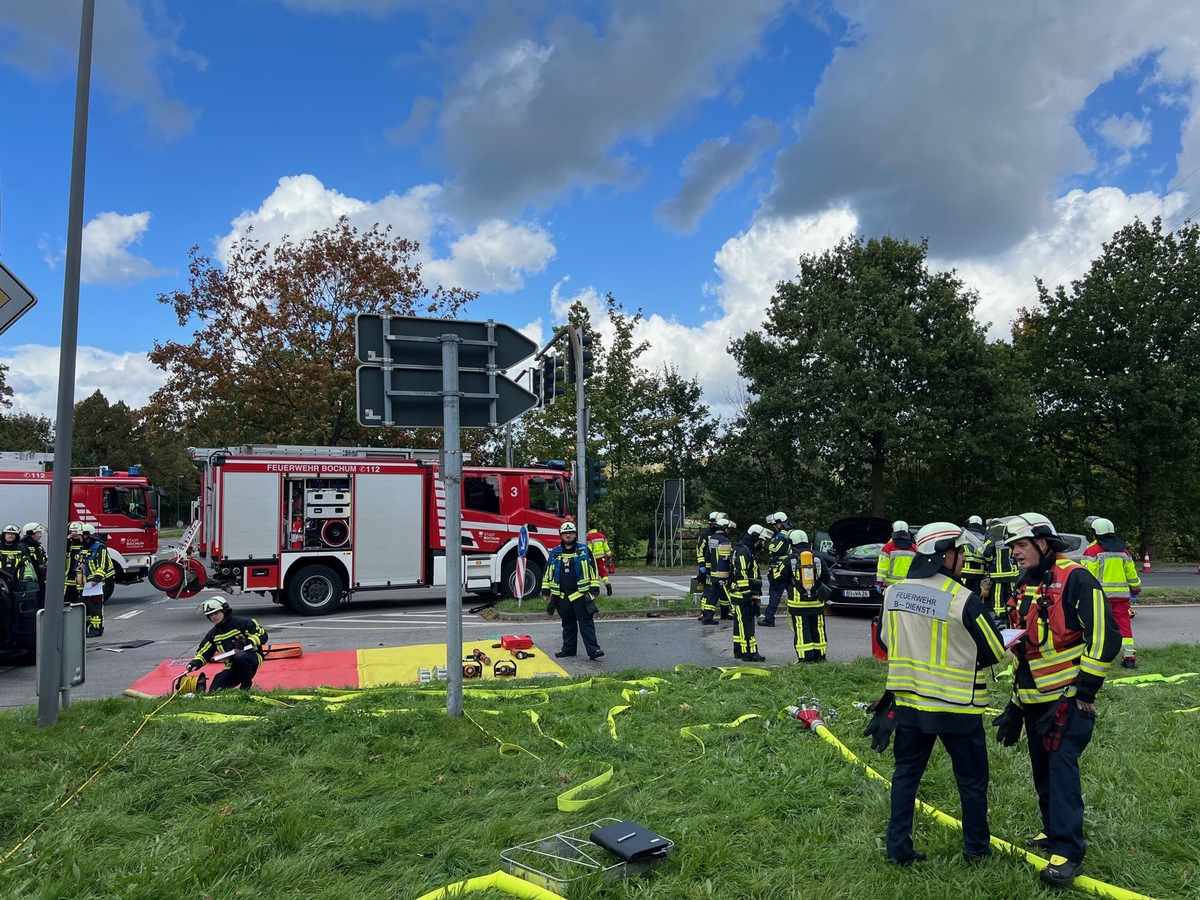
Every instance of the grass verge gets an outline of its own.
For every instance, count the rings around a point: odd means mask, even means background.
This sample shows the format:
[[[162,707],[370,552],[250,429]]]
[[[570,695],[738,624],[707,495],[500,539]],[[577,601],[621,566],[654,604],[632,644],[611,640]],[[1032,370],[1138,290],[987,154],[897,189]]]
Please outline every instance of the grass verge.
[[[914,839],[930,860],[907,871],[885,866],[880,846],[888,815],[888,790],[780,711],[803,694],[838,712],[829,727],[861,759],[888,777],[893,758],[871,752],[856,703],[880,694],[885,666],[868,658],[849,665],[788,666],[732,680],[709,668],[657,674],[633,669],[602,679],[511,681],[496,691],[467,688],[462,720],[445,715],[445,694],[431,686],[272,695],[285,706],[240,693],[167,703],[123,699],[75,703],[52,728],[38,729],[33,707],[0,715],[0,859],[35,829],[41,829],[0,866],[0,896],[7,898],[413,898],[451,882],[496,871],[501,850],[604,817],[632,819],[676,841],[676,851],[660,869],[624,883],[589,880],[570,886],[570,898],[660,898],[664,900],[834,898],[1058,898],[1023,861],[1003,856],[971,869],[960,862],[961,835],[918,813]],[[1198,896],[1200,859],[1200,712],[1199,677],[1139,686],[1108,684],[1100,697],[1097,733],[1083,760],[1091,877],[1156,898]],[[1007,749],[991,743],[991,824],[994,834],[1017,842],[1040,825],[1023,745]],[[945,752],[936,749],[920,795],[954,817],[959,813],[956,788]],[[1136,674],[1200,672],[1200,647],[1143,650]],[[595,801],[575,812],[559,812],[556,797],[611,768],[611,781],[582,795]],[[1002,707],[1009,687],[995,682],[993,706]],[[207,722],[195,713],[247,717]]]

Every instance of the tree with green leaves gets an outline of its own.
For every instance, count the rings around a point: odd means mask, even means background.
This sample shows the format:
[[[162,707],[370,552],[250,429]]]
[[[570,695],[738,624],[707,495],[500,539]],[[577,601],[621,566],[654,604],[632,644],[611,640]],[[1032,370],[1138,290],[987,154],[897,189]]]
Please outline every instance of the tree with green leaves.
[[[1075,514],[1111,517],[1129,540],[1149,549],[1160,539],[1178,540],[1175,535],[1197,531],[1197,461],[1200,456],[1200,227],[1191,222],[1172,232],[1164,232],[1160,218],[1149,224],[1137,220],[1115,233],[1084,277],[1052,291],[1039,281],[1039,307],[1023,311],[1014,329],[1014,345],[1033,389],[1038,415],[1038,449],[1054,456],[1073,477]]]
[[[360,233],[344,216],[335,224],[298,241],[285,237],[274,246],[260,243],[251,234],[235,242],[223,267],[191,248],[188,288],[160,295],[158,301],[173,307],[181,327],[195,326],[191,342],[156,342],[148,358],[167,373],[166,383],[150,398],[160,417],[209,446],[267,442],[327,445],[412,443],[410,433],[389,429],[363,429],[356,423],[354,317],[356,313],[453,317],[475,294],[458,287],[426,287],[416,257],[418,245],[376,225]]]
[[[799,276],[778,285],[761,332],[750,332],[730,345],[750,395],[741,427],[760,435],[761,459],[747,460],[770,479],[784,479],[799,466],[801,472],[818,473],[845,496],[858,496],[862,510],[884,517],[893,507],[903,461],[926,459],[924,509],[905,513],[908,517],[951,513],[950,505],[970,499],[977,476],[968,466],[946,468],[946,461],[963,462],[986,454],[990,434],[998,427],[991,419],[991,410],[1003,394],[982,328],[972,317],[977,299],[952,272],[931,272],[925,263],[929,246],[888,237],[846,239],[831,250],[801,257]]]

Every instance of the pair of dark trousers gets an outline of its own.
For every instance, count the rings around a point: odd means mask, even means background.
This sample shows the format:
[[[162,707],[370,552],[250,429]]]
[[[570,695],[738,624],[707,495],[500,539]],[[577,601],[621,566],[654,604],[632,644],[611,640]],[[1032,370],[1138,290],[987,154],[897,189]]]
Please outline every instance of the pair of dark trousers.
[[[214,677],[210,686],[210,692],[232,688],[250,689],[260,663],[260,658],[258,652],[248,651],[240,651],[231,658],[229,665]]]
[[[1049,840],[1048,852],[1082,864],[1086,850],[1083,826],[1084,812],[1079,761],[1094,732],[1095,714],[1078,708],[1075,698],[1069,698],[1067,715],[1058,749],[1047,751],[1037,730],[1038,720],[1053,711],[1057,701],[1024,707],[1024,717],[1034,784],[1038,797],[1043,829]]]
[[[790,583],[790,577],[785,575],[778,578],[768,575],[769,583],[768,605],[764,615],[765,620],[773,622],[783,596]]]
[[[989,854],[990,833],[987,818],[987,790],[989,775],[986,740],[981,716],[973,715],[974,727],[963,733],[927,733],[918,728],[900,725],[896,729],[893,743],[896,762],[892,780],[891,813],[887,831],[887,857],[900,862],[908,861],[915,855],[911,834],[914,817],[914,806],[920,782],[928,763],[934,744],[940,739],[949,756],[959,793],[962,812],[964,855],[972,858]]]
[[[794,638],[794,645],[799,661],[814,662],[824,658],[827,650],[827,643],[823,610],[819,608],[814,610],[789,609],[789,616]]]
[[[556,598],[556,606],[562,625],[562,652],[569,655],[576,655],[578,636],[582,636],[586,652],[591,656],[600,651],[597,639],[593,616],[588,607],[589,596],[585,595],[573,601],[561,596]]]

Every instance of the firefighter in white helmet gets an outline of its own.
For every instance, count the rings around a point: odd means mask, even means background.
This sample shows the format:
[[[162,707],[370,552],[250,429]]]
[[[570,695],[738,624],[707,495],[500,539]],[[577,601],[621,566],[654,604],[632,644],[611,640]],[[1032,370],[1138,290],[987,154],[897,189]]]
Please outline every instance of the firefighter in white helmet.
[[[765,657],[759,653],[755,632],[756,614],[761,601],[762,583],[755,554],[767,537],[767,531],[762,525],[752,524],[733,549],[730,562],[730,574],[726,584],[734,623],[733,635],[734,657],[749,662],[765,661]]]
[[[822,573],[822,564],[820,559],[812,550],[807,532],[796,528],[788,534],[790,553],[786,561],[789,576],[787,590],[787,607],[794,638],[794,645],[799,663],[817,663],[826,660],[827,643],[824,616],[824,601],[818,594],[818,586]]]
[[[698,536],[695,548],[695,556],[697,568],[697,579],[696,584],[697,590],[703,594],[707,588],[709,571],[707,559],[707,554],[709,539],[715,533],[717,520],[725,516],[724,512],[713,511],[709,514],[707,527],[701,530]]]
[[[228,598],[223,595],[215,595],[205,600],[199,608],[213,625],[202,640],[196,654],[187,666],[188,673],[199,669],[219,656],[223,656],[224,668],[211,681],[210,691],[232,688],[249,689],[263,658],[263,648],[268,638],[267,633],[256,619],[235,616]]]
[[[888,650],[887,688],[865,733],[872,735],[875,750],[886,748],[888,728],[894,729],[895,768],[892,779],[891,808],[886,843],[888,861],[903,867],[926,857],[914,848],[911,835],[917,791],[934,745],[940,740],[949,755],[960,798],[962,812],[963,858],[971,864],[992,856],[987,815],[988,755],[982,717],[988,705],[988,686],[982,670],[1004,658],[1005,651],[1001,635],[985,609],[982,599],[959,582],[966,548],[982,546],[976,535],[948,521],[923,525],[913,542],[916,554],[904,580],[887,588],[877,638]]]
[[[22,529],[23,534],[21,544],[26,550],[34,564],[38,586],[43,603],[48,563],[47,552],[42,544],[45,529],[40,523],[32,522],[24,525]]]
[[[1095,700],[1110,665],[1120,651],[1120,635],[1111,609],[1098,580],[1085,568],[1066,557],[1067,544],[1044,514],[1025,513],[1006,522],[1006,541],[1023,573],[1008,604],[1009,625],[1026,632],[1012,648],[1017,658],[1011,701],[996,721],[998,741],[1006,745],[1016,744],[1024,725],[1043,829],[1028,844],[1050,852],[1050,863],[1039,872],[1042,880],[1058,886],[1070,886],[1082,867],[1086,849],[1083,827],[1084,810],[1079,762],[1096,726]]]
[[[892,537],[883,545],[878,558],[876,576],[876,587],[881,594],[889,586],[902,580],[906,575],[915,553],[912,536],[907,522],[903,520],[895,520],[892,526]]]
[[[774,619],[780,603],[789,588],[790,567],[788,562],[791,551],[789,536],[790,531],[788,517],[785,512],[780,511],[767,515],[766,520],[770,533],[767,538],[768,594],[768,605],[758,624],[765,627],[774,627],[775,623]]]
[[[729,618],[729,600],[727,592],[727,585],[729,574],[729,562],[733,547],[728,532],[735,524],[722,512],[712,524],[705,555],[708,582],[702,597],[700,623],[706,625],[716,625],[713,614],[719,610],[719,615],[722,620]]]
[[[1141,581],[1137,567],[1125,542],[1115,534],[1115,527],[1111,519],[1096,516],[1090,524],[1095,536],[1094,541],[1085,549],[1081,561],[1084,566],[1100,583],[1108,600],[1122,639],[1122,667],[1131,669],[1136,668],[1137,655],[1132,630],[1130,605],[1138,596],[1141,590]]]
[[[554,654],[558,658],[573,657],[577,655],[578,637],[582,637],[589,659],[597,660],[605,655],[598,643],[594,621],[597,608],[595,601],[601,587],[595,562],[588,547],[579,543],[576,522],[566,521],[559,527],[561,543],[550,552],[542,585],[543,599],[548,602],[547,613],[558,613],[562,623],[562,648]]]

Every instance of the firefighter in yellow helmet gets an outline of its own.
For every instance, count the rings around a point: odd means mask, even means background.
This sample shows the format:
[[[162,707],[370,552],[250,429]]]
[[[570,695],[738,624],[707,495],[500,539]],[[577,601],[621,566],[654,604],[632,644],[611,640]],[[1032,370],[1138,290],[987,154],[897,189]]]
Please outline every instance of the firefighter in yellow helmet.
[[[1012,648],[1017,661],[1013,682],[1014,693],[1003,713],[996,719],[997,739],[1008,747],[1016,743],[1024,725],[1043,831],[1029,840],[1030,845],[1050,852],[1050,863],[1039,872],[1042,880],[1058,886],[1070,886],[1082,867],[1086,849],[1083,826],[1084,811],[1079,761],[1093,734],[1096,720],[1095,700],[1110,665],[1120,651],[1120,635],[1100,582],[1085,568],[1066,557],[1067,544],[1044,514],[1025,513],[1006,522],[1006,541],[1023,573],[1008,604],[1009,625],[1025,632]]]
[[[824,616],[824,603],[817,593],[817,587],[821,577],[822,562],[812,550],[807,532],[797,528],[788,534],[790,553],[786,561],[788,578],[786,602],[794,638],[794,645],[799,663],[817,663],[826,660],[827,643]]]
[[[263,648],[269,636],[256,619],[234,616],[228,597],[217,595],[204,600],[199,609],[213,625],[200,643],[197,653],[188,664],[187,671],[192,672],[213,661],[224,661],[224,668],[211,681],[210,691],[232,688],[249,689],[263,658]]]
[[[963,859],[972,864],[992,856],[987,816],[988,756],[982,717],[988,705],[988,688],[982,670],[1005,657],[1003,641],[978,594],[968,590],[959,582],[966,548],[982,546],[976,534],[949,522],[936,522],[921,527],[914,541],[915,556],[904,580],[886,589],[878,637],[888,651],[887,688],[865,733],[873,735],[872,747],[881,751],[887,746],[887,730],[893,727],[895,760],[886,846],[888,861],[903,867],[926,858],[913,845],[911,835],[917,791],[934,745],[940,740],[949,756],[962,806]]]

